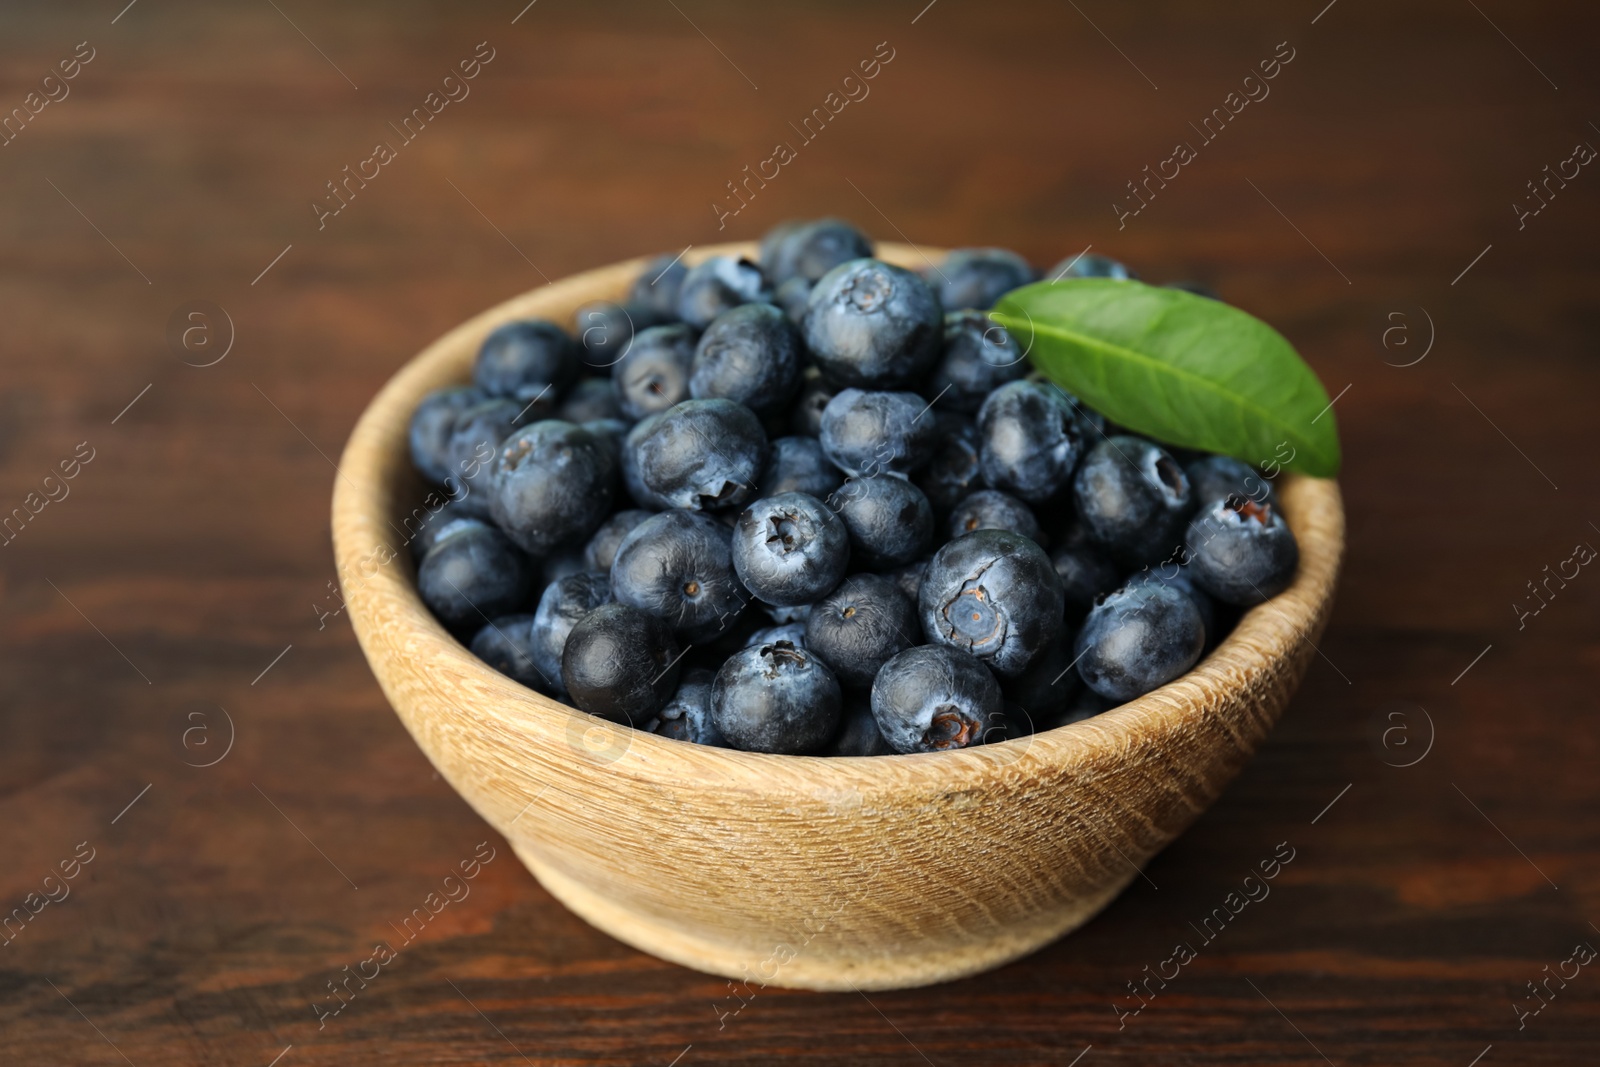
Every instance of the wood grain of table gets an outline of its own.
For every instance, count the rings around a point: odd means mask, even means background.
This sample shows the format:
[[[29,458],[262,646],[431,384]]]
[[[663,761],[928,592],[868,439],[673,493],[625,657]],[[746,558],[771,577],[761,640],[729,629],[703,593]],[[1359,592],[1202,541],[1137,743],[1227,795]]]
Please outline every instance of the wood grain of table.
[[[762,8],[713,0],[625,3],[97,3],[10,3],[0,15],[0,114],[55,93],[0,149],[0,513],[30,512],[0,548],[0,908],[39,908],[0,941],[0,1062],[23,1064],[827,1064],[1572,1064],[1593,1061],[1600,1034],[1600,972],[1546,982],[1581,943],[1600,945],[1595,695],[1600,577],[1547,582],[1580,543],[1598,544],[1596,239],[1600,174],[1529,187],[1599,138],[1591,7],[1569,3],[1267,4],[811,3]],[[332,594],[327,506],[342,442],[366,401],[403,360],[465,316],[549,279],[637,254],[755,236],[778,220],[845,215],[887,240],[1011,246],[1043,266],[1092,246],[1158,280],[1197,278],[1284,331],[1338,396],[1350,545],[1339,603],[1309,677],[1268,744],[1216,806],[1087,928],[997,973],[930,989],[856,996],[731,986],[626,949],[557,906],[431,768],[384,703]],[[496,858],[386,969],[321,1026],[313,1006],[484,842]],[[719,230],[715,203],[883,42],[893,56],[855,100]],[[311,204],[483,42],[494,57],[322,228]],[[1134,1016],[1115,1010],[1255,865],[1287,841],[1295,861]],[[1132,214],[1131,190],[1181,142],[1196,155]],[[167,338],[196,300],[216,305],[188,350]],[[1208,142],[1194,128],[1245,90],[1257,94]],[[77,50],[93,56],[69,82],[41,83]],[[1244,82],[1263,60],[1293,52],[1270,82]]]

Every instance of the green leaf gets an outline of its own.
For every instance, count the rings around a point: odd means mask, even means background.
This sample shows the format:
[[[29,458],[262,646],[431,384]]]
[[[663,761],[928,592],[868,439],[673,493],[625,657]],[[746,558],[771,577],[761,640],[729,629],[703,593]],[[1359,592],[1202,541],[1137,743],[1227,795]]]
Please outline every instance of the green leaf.
[[[1034,284],[1006,293],[989,316],[1008,329],[1044,374],[1118,424],[1166,443],[1228,455],[1255,465],[1275,464],[1315,476],[1333,477],[1341,465],[1336,421],[1327,394],[1315,374],[1278,332],[1242,310],[1185,291],[1110,279],[1075,279]]]

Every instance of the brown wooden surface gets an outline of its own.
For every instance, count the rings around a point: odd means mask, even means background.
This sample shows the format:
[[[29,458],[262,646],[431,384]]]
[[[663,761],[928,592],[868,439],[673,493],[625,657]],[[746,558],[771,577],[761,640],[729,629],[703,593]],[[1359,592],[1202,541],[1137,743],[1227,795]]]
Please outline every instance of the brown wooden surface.
[[[1590,1062],[1600,1035],[1600,977],[1586,967],[1519,1029],[1514,1007],[1583,940],[1600,947],[1595,705],[1597,581],[1586,568],[1520,629],[1512,605],[1596,530],[1596,176],[1588,166],[1519,230],[1512,202],[1583,139],[1598,144],[1593,13],[1576,4],[1024,5],[941,2],[758,8],[705,1],[587,7],[555,1],[482,5],[183,4],[9,4],[0,15],[0,108],[8,110],[84,39],[96,56],[0,156],[0,508],[9,513],[85,440],[95,457],[0,553],[0,900],[13,909],[85,840],[95,859],[0,952],[0,1059],[7,1063],[264,1065],[418,1063],[911,1063],[1470,1064]],[[330,462],[368,399],[401,361],[468,315],[549,278],[642,252],[751,236],[785,216],[846,214],[887,239],[1011,245],[1044,265],[1093,243],[1155,277],[1197,276],[1283,329],[1338,394],[1350,539],[1340,601],[1307,681],[1267,745],[1224,797],[1100,918],[1069,938],[989,976],[918,992],[823,995],[740,988],[642,956],[595,932],[552,901],[430,768],[384,702],[342,617],[328,618]],[[485,39],[497,51],[471,88],[319,233],[309,202]],[[896,50],[864,101],[851,105],[720,234],[709,204],[883,40]],[[1111,203],[1285,39],[1295,60],[1119,234]],[[344,1011],[319,1030],[312,1005],[487,838],[496,858]],[[1297,858],[1124,1029],[1112,1007],[1263,859],[1287,840]],[[239,335],[226,360],[202,370],[181,364],[163,336],[173,309],[200,297],[224,306]]]

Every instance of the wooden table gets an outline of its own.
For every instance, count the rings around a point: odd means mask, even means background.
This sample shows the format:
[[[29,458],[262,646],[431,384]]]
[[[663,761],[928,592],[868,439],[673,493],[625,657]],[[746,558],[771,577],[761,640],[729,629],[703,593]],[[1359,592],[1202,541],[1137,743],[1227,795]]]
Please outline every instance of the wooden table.
[[[1597,576],[1550,580],[1580,543],[1597,544],[1596,183],[1592,168],[1528,191],[1599,134],[1592,54],[1598,19],[1582,4],[1154,4],[786,5],[780,13],[706,0],[587,9],[574,4],[201,4],[7,5],[0,108],[55,93],[1,148],[0,508],[29,510],[0,551],[0,809],[3,907],[39,908],[0,945],[0,1059],[10,1063],[213,1065],[821,1063],[1563,1064],[1593,1061],[1600,1036],[1600,972],[1531,989],[1600,937],[1595,706]],[[404,359],[469,313],[562,274],[639,253],[754,235],[784,217],[844,214],[887,239],[1011,246],[1044,265],[1091,245],[1158,279],[1197,277],[1282,328],[1338,396],[1350,530],[1347,578],[1312,673],[1271,741],[1221,801],[1088,928],[996,974],[932,989],[858,996],[759,990],[755,996],[623,948],[556,906],[424,760],[381,698],[332,595],[327,505],[341,443],[365,402]],[[485,840],[495,859],[381,976],[320,1028],[313,1005]],[[1114,1007],[1281,841],[1297,854],[1271,889],[1121,1027]],[[781,139],[798,155],[719,231],[715,203]],[[875,51],[893,57],[809,143],[791,129]],[[382,140],[398,147],[334,216],[311,206]],[[391,129],[435,92],[456,94],[410,143]],[[1195,153],[1173,178],[1132,191],[1181,141]],[[476,52],[491,57],[468,82],[443,80]],[[1244,79],[1278,54],[1273,80]],[[65,60],[76,77],[40,85]]]

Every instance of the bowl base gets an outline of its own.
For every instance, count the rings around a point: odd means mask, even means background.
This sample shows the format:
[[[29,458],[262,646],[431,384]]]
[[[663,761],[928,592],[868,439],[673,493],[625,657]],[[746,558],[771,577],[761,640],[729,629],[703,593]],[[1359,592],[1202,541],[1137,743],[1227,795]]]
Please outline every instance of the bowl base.
[[[837,954],[815,941],[794,952],[785,962],[779,962],[783,945],[766,944],[752,948],[704,938],[625,909],[539,860],[529,850],[513,845],[515,854],[546,890],[562,904],[597,929],[641,951],[698,971],[758,985],[829,992],[912,988],[954,980],[993,969],[1032,953],[1088,921],[1122,891],[1134,876],[1134,871],[1093,897],[997,932],[989,932],[982,941],[929,951],[888,954],[875,957]]]

